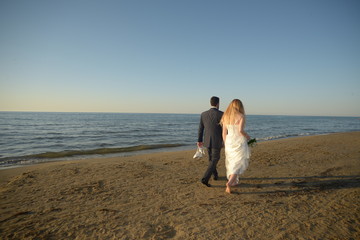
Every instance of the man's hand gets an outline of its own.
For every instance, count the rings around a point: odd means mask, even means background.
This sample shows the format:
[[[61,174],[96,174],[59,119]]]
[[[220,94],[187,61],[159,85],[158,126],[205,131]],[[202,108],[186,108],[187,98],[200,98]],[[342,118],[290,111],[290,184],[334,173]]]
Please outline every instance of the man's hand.
[[[203,142],[197,142],[197,146],[201,148],[202,146],[203,148]]]

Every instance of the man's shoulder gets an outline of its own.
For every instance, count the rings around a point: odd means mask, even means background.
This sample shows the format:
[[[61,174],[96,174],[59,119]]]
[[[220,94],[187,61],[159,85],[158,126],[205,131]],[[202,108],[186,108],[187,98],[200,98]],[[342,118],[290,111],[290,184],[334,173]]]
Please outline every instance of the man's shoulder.
[[[217,109],[216,110],[217,114],[222,115],[223,115],[223,112]]]
[[[209,114],[209,113],[211,109],[207,110],[201,113],[201,115],[204,115]]]
[[[223,115],[223,112],[215,108],[210,108],[210,109],[205,111],[201,113],[202,116],[212,114],[215,112],[218,114]]]

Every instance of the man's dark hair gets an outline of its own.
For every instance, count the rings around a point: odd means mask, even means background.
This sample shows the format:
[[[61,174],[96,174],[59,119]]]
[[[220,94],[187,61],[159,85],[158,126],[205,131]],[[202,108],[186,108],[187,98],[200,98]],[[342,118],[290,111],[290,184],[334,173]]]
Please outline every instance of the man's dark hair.
[[[210,102],[211,106],[217,106],[219,103],[220,99],[218,97],[214,96],[212,98],[211,96]]]

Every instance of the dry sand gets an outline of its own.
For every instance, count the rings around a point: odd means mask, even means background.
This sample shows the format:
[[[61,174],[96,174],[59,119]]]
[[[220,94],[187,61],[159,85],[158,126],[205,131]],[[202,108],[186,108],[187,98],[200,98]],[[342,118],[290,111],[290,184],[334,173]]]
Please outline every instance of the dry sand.
[[[234,195],[225,193],[225,180],[224,154],[218,165],[220,176],[218,181],[210,180],[213,187],[209,188],[198,182],[207,167],[207,159],[196,160],[192,158],[194,151],[156,153],[135,156],[48,163],[0,171],[0,239],[192,239],[360,239],[360,132],[336,134],[286,139],[260,143],[254,148],[249,168],[240,180],[240,186],[234,189]]]

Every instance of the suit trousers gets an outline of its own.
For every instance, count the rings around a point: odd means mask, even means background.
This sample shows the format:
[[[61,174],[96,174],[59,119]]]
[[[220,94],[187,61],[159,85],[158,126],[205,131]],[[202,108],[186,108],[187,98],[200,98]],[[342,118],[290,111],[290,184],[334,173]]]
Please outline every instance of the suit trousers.
[[[215,148],[207,148],[208,152],[209,164],[207,169],[202,179],[202,182],[208,183],[209,179],[210,179],[212,174],[214,174],[214,176],[218,176],[218,173],[216,168],[217,166],[217,164],[220,158],[220,155],[221,149]]]

